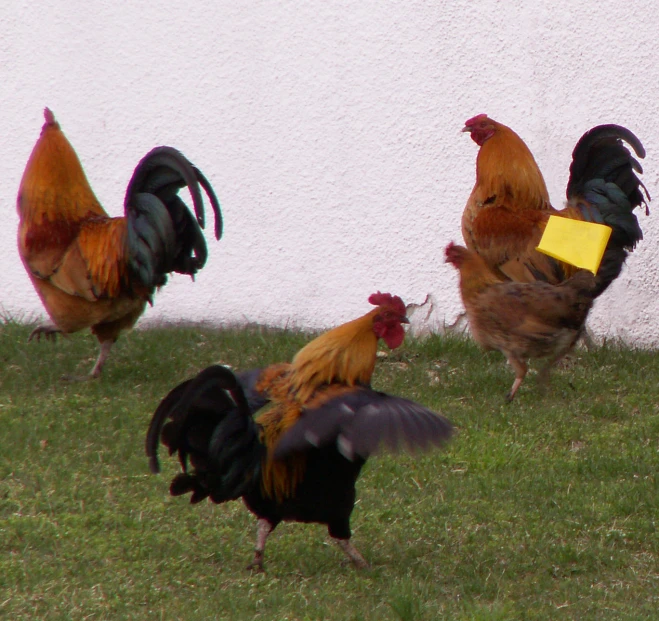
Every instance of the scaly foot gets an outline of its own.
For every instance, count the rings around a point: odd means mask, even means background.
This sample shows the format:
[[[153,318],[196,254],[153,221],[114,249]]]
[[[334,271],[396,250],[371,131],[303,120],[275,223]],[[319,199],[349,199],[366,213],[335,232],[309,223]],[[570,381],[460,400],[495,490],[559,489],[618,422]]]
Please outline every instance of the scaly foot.
[[[28,342],[29,342],[36,338],[39,342],[42,336],[47,340],[55,340],[58,333],[62,332],[52,324],[42,324],[44,325],[37,326],[31,333],[28,338]]]
[[[252,571],[254,573],[265,573],[263,565],[264,560],[264,556],[263,552],[256,551],[253,560],[246,568],[248,571]]]
[[[60,377],[61,381],[70,382],[84,382],[93,380],[98,378],[92,374],[84,375],[65,374]]]

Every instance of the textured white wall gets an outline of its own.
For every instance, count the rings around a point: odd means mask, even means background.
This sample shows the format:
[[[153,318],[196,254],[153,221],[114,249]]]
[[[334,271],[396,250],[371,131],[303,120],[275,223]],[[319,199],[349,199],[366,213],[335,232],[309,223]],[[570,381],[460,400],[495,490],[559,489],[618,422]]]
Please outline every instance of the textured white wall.
[[[647,149],[644,181],[653,194],[659,186],[658,44],[659,18],[650,0],[622,4],[619,0],[557,0],[552,3],[494,1],[274,0],[123,3],[110,0],[5,0],[0,11],[0,98],[4,130],[0,196],[5,224],[0,231],[0,308],[16,318],[33,318],[43,313],[17,256],[15,198],[23,168],[41,128],[43,106],[50,106],[80,157],[98,197],[111,215],[121,215],[124,190],[136,163],[153,145],[168,144],[180,149],[210,178],[222,203],[227,234],[219,244],[209,240],[211,259],[195,283],[178,275],[161,292],[143,320],[176,319],[326,327],[366,311],[368,294],[378,289],[400,294],[406,302],[422,303],[429,293],[434,301],[431,324],[452,321],[461,308],[455,273],[442,262],[445,243],[460,239],[460,215],[473,184],[476,147],[460,130],[467,118],[482,112],[513,127],[529,144],[545,175],[554,204],[562,204],[572,148],[582,133],[596,124],[615,121],[637,132]],[[656,242],[659,216],[639,216],[646,239],[632,257],[622,277],[597,304],[592,324],[598,332],[648,344],[659,342]]]

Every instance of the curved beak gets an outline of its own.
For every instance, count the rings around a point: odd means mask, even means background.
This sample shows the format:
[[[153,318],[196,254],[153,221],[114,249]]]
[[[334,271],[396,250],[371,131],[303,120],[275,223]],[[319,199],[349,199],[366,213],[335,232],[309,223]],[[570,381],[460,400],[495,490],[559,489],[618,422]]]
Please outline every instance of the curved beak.
[[[471,133],[472,129],[471,127],[467,126],[466,126],[460,131],[463,133],[468,132],[466,133]]]
[[[410,323],[409,319],[405,316],[401,316],[400,318],[400,322],[404,324],[410,324]]]

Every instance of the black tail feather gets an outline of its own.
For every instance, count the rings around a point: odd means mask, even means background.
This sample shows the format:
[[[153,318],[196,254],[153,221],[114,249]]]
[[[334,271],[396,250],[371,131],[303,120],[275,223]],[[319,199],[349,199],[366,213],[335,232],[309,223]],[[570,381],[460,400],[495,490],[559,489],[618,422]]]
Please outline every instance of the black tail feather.
[[[129,224],[128,240],[129,254],[129,265],[147,288],[160,286],[166,282],[166,274],[173,272],[193,275],[203,267],[207,259],[206,241],[201,230],[205,224],[204,204],[201,189],[205,191],[214,214],[214,233],[217,240],[221,238],[223,227],[222,217],[219,203],[212,187],[204,175],[177,150],[165,145],[153,149],[139,162],[128,185],[125,197],[125,211]],[[193,204],[194,215],[177,193],[185,186],[189,190]]]
[[[258,481],[265,447],[259,442],[259,430],[252,418],[252,410],[235,375],[226,367],[215,365],[204,370],[195,377],[178,386],[165,397],[154,413],[147,434],[146,448],[152,472],[158,472],[157,448],[159,440],[173,453],[177,452],[183,471],[172,480],[170,491],[174,496],[192,492],[191,502],[198,502],[209,496],[215,503],[237,498]]]
[[[193,276],[205,265],[208,255],[206,241],[200,227],[185,203],[180,197],[174,196],[167,202],[167,208],[176,236],[177,244],[169,258],[170,262],[167,273],[174,272]]]
[[[160,473],[160,467],[158,457],[158,447],[163,427],[173,408],[178,402],[191,380],[189,380],[180,384],[167,394],[165,398],[161,401],[151,419],[147,433],[145,446],[146,454],[149,459],[150,471],[155,474]],[[169,442],[164,443],[169,446]]]
[[[597,277],[598,287],[597,295],[601,294],[620,273],[627,256],[644,237],[634,210],[644,204],[647,215],[650,196],[638,175],[643,173],[642,166],[625,145],[630,145],[639,158],[645,158],[645,150],[639,139],[627,128],[614,124],[597,126],[585,133],[574,148],[567,193],[569,204],[579,209],[584,220],[609,225],[612,231]]]
[[[187,187],[190,192],[197,221],[202,228],[205,226],[205,217],[203,203],[195,168],[178,150],[167,146],[159,146],[148,152],[139,162],[128,185],[125,197],[125,205],[130,205],[132,197],[139,192],[144,192],[156,195],[165,203],[178,193],[181,188]]]
[[[613,183],[623,192],[630,204],[629,212],[643,204],[647,207],[650,197],[645,186],[637,175],[644,172],[638,160],[634,158],[623,142],[627,142],[634,150],[637,156],[642,159],[645,157],[645,150],[639,139],[628,129],[618,125],[610,124],[595,127],[585,133],[577,143],[572,154],[572,160],[566,194],[569,201],[583,197],[589,183],[599,179],[606,184]]]
[[[643,173],[642,167],[625,146],[623,140],[633,148],[637,156],[642,159],[645,157],[645,150],[639,139],[628,129],[618,125],[610,124],[595,127],[585,133],[577,143],[573,151],[569,179],[566,192],[569,201],[573,196],[582,194],[584,184],[593,179],[603,179],[607,182],[613,182],[625,192],[634,208],[646,202],[647,191],[634,172]],[[642,192],[642,187],[646,194]]]
[[[593,298],[599,297],[606,289],[620,274],[628,254],[626,250],[619,246],[608,246],[605,252],[596,276],[596,289]]]
[[[210,203],[214,213],[214,223],[215,221],[214,231],[215,239],[218,240],[222,237],[223,231],[223,220],[220,205],[218,200],[210,183],[200,170],[195,166],[193,166],[198,181],[208,196]]]

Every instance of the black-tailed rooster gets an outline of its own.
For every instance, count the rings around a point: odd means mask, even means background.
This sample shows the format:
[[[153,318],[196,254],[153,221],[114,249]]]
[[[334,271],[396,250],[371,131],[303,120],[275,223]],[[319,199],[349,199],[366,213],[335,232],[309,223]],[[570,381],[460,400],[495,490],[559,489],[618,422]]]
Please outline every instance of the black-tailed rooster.
[[[366,458],[382,446],[391,449],[423,449],[443,443],[452,433],[448,420],[409,400],[373,390],[370,385],[380,338],[392,349],[400,346],[404,337],[403,323],[408,323],[405,306],[399,297],[378,293],[368,299],[376,308],[362,317],[326,332],[301,349],[290,363],[282,363],[235,375],[223,366],[212,366],[172,390],[160,403],[151,420],[145,445],[152,472],[160,472],[157,454],[159,440],[180,459],[182,470],[172,481],[170,491],[173,496],[190,493],[192,504],[209,497],[215,503],[241,498],[258,519],[256,550],[250,568],[262,570],[266,538],[281,521],[315,522],[327,525],[330,535],[358,568],[368,566],[351,542],[350,517],[355,501],[355,484]]]
[[[177,272],[193,276],[205,264],[207,257],[206,243],[200,227],[204,227],[204,209],[200,188],[204,189],[214,212],[216,240],[222,236],[222,222],[220,208],[212,187],[200,171],[175,149],[166,146],[156,147],[138,163],[126,191],[123,217],[109,217],[94,195],[77,156],[50,110],[46,109],[44,126],[25,169],[18,194],[17,207],[19,216],[18,247],[23,264],[52,321],[35,329],[29,338],[44,336],[51,338],[57,333],[69,334],[90,327],[100,343],[100,353],[88,378],[99,377],[112,346],[121,332],[132,327],[151,301],[155,290],[166,283],[168,273]],[[177,194],[185,186],[191,192],[196,218]]]
[[[566,193],[568,205],[560,211],[551,206],[544,179],[529,149],[519,136],[509,128],[482,114],[467,121],[464,129],[480,147],[476,165],[476,181],[463,214],[462,231],[467,247],[481,256],[492,270],[504,278],[519,282],[541,281],[557,284],[574,274],[576,268],[536,251],[550,215],[604,224],[613,228],[605,254],[606,270],[600,269],[596,297],[618,276],[628,254],[643,237],[633,209],[647,202],[650,197],[636,173],[642,173],[642,167],[626,147],[624,141],[631,145],[638,157],[644,158],[645,151],[640,141],[630,130],[617,125],[600,125],[585,133],[574,148]]]

